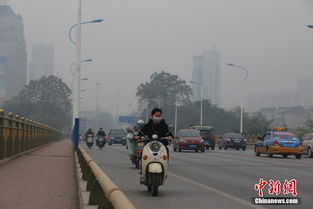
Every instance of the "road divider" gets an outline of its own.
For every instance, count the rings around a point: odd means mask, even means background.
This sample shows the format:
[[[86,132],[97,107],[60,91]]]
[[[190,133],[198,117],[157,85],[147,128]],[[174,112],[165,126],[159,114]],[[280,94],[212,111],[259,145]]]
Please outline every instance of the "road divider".
[[[80,183],[80,185],[85,185],[80,190],[84,193],[81,197],[88,196],[84,201],[84,205],[93,206],[99,209],[135,209],[134,205],[130,201],[127,197],[121,190],[103,171],[98,165],[86,152],[83,148],[79,146],[77,153],[77,157],[81,173],[79,176],[85,183]]]

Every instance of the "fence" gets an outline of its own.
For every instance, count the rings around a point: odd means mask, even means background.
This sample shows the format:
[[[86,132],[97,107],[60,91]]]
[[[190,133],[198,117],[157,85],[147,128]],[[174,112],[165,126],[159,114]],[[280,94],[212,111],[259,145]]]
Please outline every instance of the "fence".
[[[25,118],[14,114],[9,112],[6,116],[4,110],[0,109],[0,160],[22,153],[26,151],[54,141],[63,139],[63,134],[57,130],[53,128],[48,126]]]
[[[102,170],[97,164],[86,152],[83,148],[79,147],[77,152],[77,156],[80,164],[82,175],[83,180],[87,181],[87,185],[86,190],[90,192],[88,205],[98,205],[98,209],[136,209],[126,196],[112,181]]]

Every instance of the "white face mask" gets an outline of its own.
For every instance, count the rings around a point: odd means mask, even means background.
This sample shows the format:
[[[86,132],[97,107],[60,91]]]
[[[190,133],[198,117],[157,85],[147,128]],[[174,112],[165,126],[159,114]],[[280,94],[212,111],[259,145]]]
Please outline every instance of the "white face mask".
[[[162,117],[154,117],[152,118],[153,122],[157,123],[161,123],[160,122],[162,119]]]

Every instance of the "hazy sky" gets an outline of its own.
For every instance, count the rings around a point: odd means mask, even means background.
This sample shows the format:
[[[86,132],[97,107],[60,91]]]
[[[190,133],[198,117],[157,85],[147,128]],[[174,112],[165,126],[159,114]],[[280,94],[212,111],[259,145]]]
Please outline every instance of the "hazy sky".
[[[90,81],[84,81],[82,88],[88,91],[83,93],[84,98],[83,109],[96,108],[96,82],[102,82],[101,91],[101,109],[107,108],[109,95],[120,92],[120,106],[121,112],[129,112],[129,103],[136,103],[135,94],[137,86],[148,79],[152,72],[164,70],[176,74],[189,82],[191,78],[192,55],[198,54],[214,45],[219,49],[222,57],[222,105],[228,107],[239,104],[240,81],[242,74],[226,66],[225,62],[232,62],[247,67],[250,75],[247,83],[248,93],[264,91],[274,89],[295,89],[297,79],[308,76],[313,76],[313,30],[308,29],[305,25],[313,23],[313,0],[153,0],[109,0],[105,1],[95,0],[83,0],[83,20],[91,20],[95,18],[104,18],[104,23],[83,25],[83,43],[82,58],[93,58],[95,62],[82,64],[82,75],[88,77]],[[72,79],[68,69],[75,57],[75,48],[68,40],[68,28],[76,22],[76,0],[9,0],[10,4],[14,8],[15,12],[22,15],[24,20],[27,44],[29,53],[33,42],[44,42],[53,44],[55,48],[55,73],[70,84]]]

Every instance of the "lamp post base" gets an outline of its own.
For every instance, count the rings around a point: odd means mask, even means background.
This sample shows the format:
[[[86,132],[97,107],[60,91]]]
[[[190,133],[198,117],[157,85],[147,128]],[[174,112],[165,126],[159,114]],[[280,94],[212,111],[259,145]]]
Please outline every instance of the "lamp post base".
[[[73,141],[74,151],[76,152],[78,148],[79,140],[80,135],[79,132],[79,118],[75,118],[74,122],[73,135]]]

